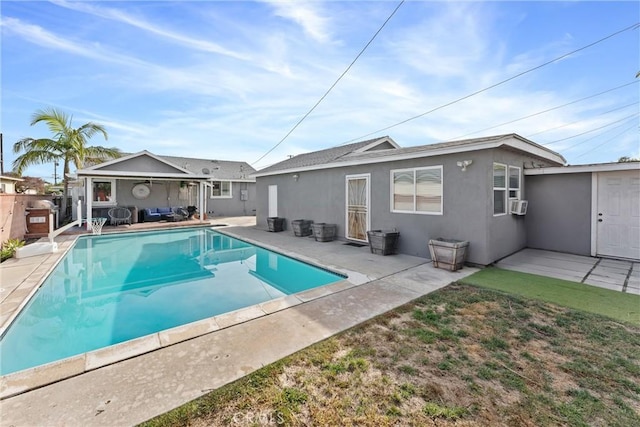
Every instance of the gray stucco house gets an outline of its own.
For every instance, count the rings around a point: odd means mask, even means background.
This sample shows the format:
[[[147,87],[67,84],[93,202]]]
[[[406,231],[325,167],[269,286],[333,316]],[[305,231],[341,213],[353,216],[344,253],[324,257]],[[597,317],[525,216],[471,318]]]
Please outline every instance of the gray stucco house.
[[[130,208],[134,222],[140,221],[142,209],[148,208],[196,206],[200,212],[204,212],[211,216],[231,216],[254,215],[256,207],[256,191],[255,178],[249,176],[256,171],[245,162],[201,159],[155,155],[147,151],[143,151],[82,169],[77,171],[77,177],[81,185],[80,197],[84,200],[83,212],[87,212],[87,220],[99,216],[106,217],[108,209],[117,206]]]
[[[594,254],[590,243],[594,238],[592,234],[591,172],[584,171],[584,176],[556,173],[561,184],[554,182],[552,176],[539,171],[564,171],[565,160],[560,154],[515,134],[488,137],[402,148],[388,136],[300,155],[255,172],[257,191],[257,225],[266,228],[268,217],[284,217],[287,221],[303,219],[336,224],[338,237],[345,240],[366,243],[368,230],[396,228],[400,233],[398,252],[429,258],[428,241],[437,237],[470,241],[467,262],[488,265],[525,247],[533,247],[585,254]],[[524,213],[523,199],[528,201],[528,213],[524,215],[514,214],[519,208]],[[570,220],[570,213],[576,211],[580,221]],[[634,251],[629,250],[625,257],[634,258]],[[629,219],[629,227],[633,229],[633,221]]]

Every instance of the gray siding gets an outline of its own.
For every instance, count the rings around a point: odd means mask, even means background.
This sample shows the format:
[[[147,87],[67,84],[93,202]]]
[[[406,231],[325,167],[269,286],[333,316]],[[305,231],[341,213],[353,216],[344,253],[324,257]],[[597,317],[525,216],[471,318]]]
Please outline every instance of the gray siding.
[[[592,194],[591,173],[577,173],[573,174],[542,175],[527,176],[525,188],[529,205],[525,221],[527,234],[527,247],[565,252],[582,255],[590,255],[591,241],[591,198]]]
[[[156,173],[183,173],[183,172],[173,167],[148,156],[141,156],[109,165],[100,168],[100,171],[117,171],[126,172],[130,171]]]
[[[386,229],[397,228],[400,232],[398,252],[428,258],[428,240],[437,237],[470,241],[468,262],[485,265],[525,247],[526,239],[523,219],[510,215],[493,218],[492,191],[492,166],[494,161],[522,167],[524,162],[532,160],[522,155],[504,150],[484,150],[459,154],[331,169],[327,170],[300,172],[298,181],[293,180],[292,174],[261,177],[257,178],[257,223],[259,227],[267,228],[268,198],[268,185],[278,185],[278,216],[286,218],[289,225],[291,220],[304,219],[337,224],[339,238],[345,238],[345,179],[347,175],[369,173],[371,189],[371,229]],[[390,170],[438,165],[443,165],[443,215],[432,215],[393,213],[390,208]],[[464,173],[456,164],[458,160],[474,160]]]
[[[256,184],[252,182],[232,182],[232,198],[210,198],[210,192],[208,193],[207,206],[208,213],[218,216],[240,216],[255,215],[256,211]],[[248,200],[244,201],[241,200],[241,190],[247,190],[248,194]]]

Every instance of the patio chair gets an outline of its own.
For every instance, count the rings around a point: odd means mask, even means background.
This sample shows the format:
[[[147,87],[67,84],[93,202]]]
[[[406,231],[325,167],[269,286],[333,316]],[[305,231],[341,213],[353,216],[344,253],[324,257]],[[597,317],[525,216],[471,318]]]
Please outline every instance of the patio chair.
[[[109,209],[108,214],[110,221],[110,225],[114,225],[116,226],[122,224],[127,224],[131,225],[132,223],[131,217],[131,213],[129,209],[122,207],[116,207]]]

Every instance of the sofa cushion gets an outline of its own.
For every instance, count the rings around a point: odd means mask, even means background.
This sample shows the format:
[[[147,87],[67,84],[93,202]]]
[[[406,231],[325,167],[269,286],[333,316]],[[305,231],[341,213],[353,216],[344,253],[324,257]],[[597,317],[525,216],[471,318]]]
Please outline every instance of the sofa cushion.
[[[157,208],[157,212],[162,215],[169,214],[173,213],[170,207],[159,207],[161,208]]]
[[[154,215],[158,215],[158,211],[157,208],[146,208],[145,210],[145,214],[150,216]]]

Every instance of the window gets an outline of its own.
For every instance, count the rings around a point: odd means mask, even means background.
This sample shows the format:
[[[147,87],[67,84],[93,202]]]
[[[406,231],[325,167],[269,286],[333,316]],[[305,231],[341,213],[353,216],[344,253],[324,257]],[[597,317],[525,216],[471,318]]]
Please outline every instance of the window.
[[[507,166],[502,164],[494,163],[493,168],[493,187],[494,209],[494,216],[499,215],[507,214],[507,181],[506,183]]]
[[[92,192],[93,196],[92,200],[94,205],[105,204],[116,205],[116,189],[115,180],[106,180],[102,179],[100,180],[92,180]]]
[[[211,198],[231,198],[232,196],[231,185],[231,181],[212,181],[211,186]]]
[[[509,199],[512,200],[512,199],[519,200],[521,199],[521,173],[520,175],[521,169],[518,167],[510,166],[508,167],[509,175]]]
[[[437,166],[433,167],[428,167],[411,169],[391,170],[391,176],[392,186],[391,191],[392,195],[391,206],[391,211],[401,213],[436,214],[442,214],[443,210],[442,203],[442,166]]]

